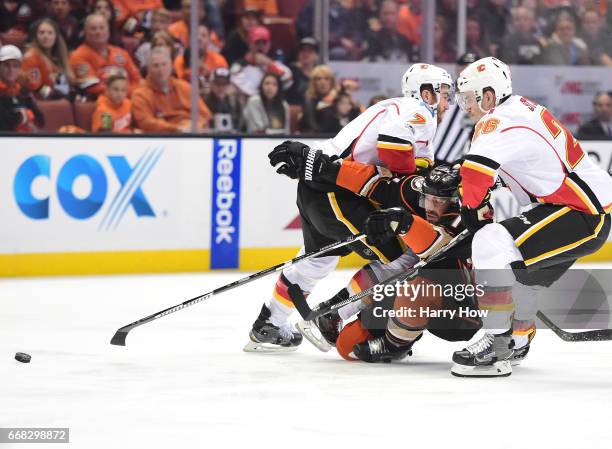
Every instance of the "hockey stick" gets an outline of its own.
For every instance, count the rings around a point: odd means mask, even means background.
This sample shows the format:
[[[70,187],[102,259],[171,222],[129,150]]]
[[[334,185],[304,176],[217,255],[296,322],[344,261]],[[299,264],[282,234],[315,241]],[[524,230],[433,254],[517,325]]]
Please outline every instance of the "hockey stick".
[[[312,310],[305,301],[294,303],[298,311],[305,321],[311,321],[317,317],[338,309],[346,305],[357,301],[369,295],[373,294],[376,287],[382,285],[387,285],[407,280],[413,278],[418,272],[418,270],[437,259],[471,234],[467,229],[456,236],[446,244],[430,255],[416,264],[406,272],[399,273],[384,281],[347,298],[334,297],[317,305]]]
[[[283,263],[274,266],[245,277],[233,282],[217,288],[204,294],[185,301],[177,305],[168,308],[148,316],[118,329],[112,338],[110,343],[113,345],[125,346],[128,333],[133,329],[137,327],[196,304],[219,294],[248,283],[272,273],[280,271],[301,261],[322,255],[335,249],[348,245],[364,238],[365,234],[361,233],[356,235],[350,236],[344,240],[327,245],[315,251],[301,255]]]
[[[538,310],[536,316],[560,338],[564,341],[569,342],[599,341],[607,341],[612,340],[612,329],[601,329],[577,332],[569,332],[562,329],[550,320],[545,314]]]

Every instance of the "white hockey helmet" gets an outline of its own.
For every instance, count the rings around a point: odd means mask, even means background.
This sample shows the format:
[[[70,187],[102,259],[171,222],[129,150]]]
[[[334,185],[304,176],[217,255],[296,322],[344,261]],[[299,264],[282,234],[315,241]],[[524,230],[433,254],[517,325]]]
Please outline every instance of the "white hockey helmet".
[[[430,106],[435,108],[439,102],[441,89],[442,85],[447,85],[449,88],[449,96],[452,101],[453,81],[451,75],[445,70],[440,67],[430,64],[418,63],[411,66],[403,75],[401,85],[404,96],[418,99],[422,101],[421,92],[421,85],[431,84],[434,90],[438,98],[436,104]]]
[[[461,108],[465,111],[467,106],[468,96],[471,92],[474,94],[476,102],[481,111],[486,112],[482,107],[483,92],[485,88],[490,88],[494,91],[496,98],[495,106],[499,105],[501,101],[512,94],[512,85],[510,69],[505,63],[498,59],[493,57],[487,57],[478,60],[467,66],[459,75],[457,82],[457,100]]]

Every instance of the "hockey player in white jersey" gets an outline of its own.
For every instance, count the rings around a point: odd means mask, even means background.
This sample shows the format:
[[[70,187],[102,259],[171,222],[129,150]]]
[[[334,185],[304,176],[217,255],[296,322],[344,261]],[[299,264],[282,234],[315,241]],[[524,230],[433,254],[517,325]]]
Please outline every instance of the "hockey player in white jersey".
[[[448,92],[452,85],[452,77],[444,70],[431,64],[414,64],[405,73],[402,79],[402,92],[404,96],[384,100],[370,107],[346,126],[333,138],[325,142],[320,149],[329,155],[336,155],[344,159],[348,158],[362,163],[386,167],[391,171],[398,174],[413,174],[415,169],[429,167],[433,162],[434,157],[432,143],[438,123],[448,108],[447,102],[443,100],[443,108],[438,108],[443,92]],[[433,91],[423,99],[421,93],[422,85],[432,85]]]
[[[414,173],[418,167],[427,168],[434,160],[430,146],[438,121],[447,109],[453,83],[449,74],[441,68],[428,64],[415,64],[409,68],[402,78],[402,90],[404,96],[386,100],[371,107],[341,130],[338,135],[324,143],[321,148],[312,149],[299,142],[286,142],[280,145],[269,155],[271,164],[278,167],[277,172],[295,178],[299,177],[293,171],[296,164],[287,163],[299,152],[302,161],[309,160],[311,165],[316,166],[318,157],[324,154],[385,167],[393,172],[404,174]],[[365,258],[391,263],[392,269],[401,269],[414,262],[413,258],[403,256],[404,250],[397,241],[384,247],[375,247],[364,241],[358,241],[327,256],[307,260],[283,270],[269,300],[263,305],[259,316],[253,325],[245,351],[292,350],[301,343],[301,335],[290,326],[289,317],[295,309],[294,301],[305,299],[319,280],[327,276],[336,266],[340,256],[356,251]],[[303,251],[309,252],[361,232],[366,218],[375,207],[368,201],[346,191],[328,192],[307,181],[299,181],[297,204],[301,214],[304,245]]]
[[[533,304],[523,307],[526,295],[512,295],[517,287],[522,290],[549,286],[563,274],[578,258],[595,252],[604,244],[610,231],[610,211],[612,207],[612,179],[589,158],[573,135],[547,109],[513,93],[510,70],[506,64],[496,58],[488,57],[470,64],[457,79],[457,99],[463,109],[477,122],[471,148],[461,168],[462,222],[475,232],[472,245],[472,257],[478,283],[486,285],[485,294],[479,300],[480,309],[488,312],[482,326],[487,329],[483,338],[453,355],[452,374],[459,376],[508,376],[512,371],[510,363],[514,350],[511,337],[513,318],[533,319],[538,306]],[[496,223],[492,223],[489,193],[498,177],[508,186],[521,205],[535,206],[518,216]]]

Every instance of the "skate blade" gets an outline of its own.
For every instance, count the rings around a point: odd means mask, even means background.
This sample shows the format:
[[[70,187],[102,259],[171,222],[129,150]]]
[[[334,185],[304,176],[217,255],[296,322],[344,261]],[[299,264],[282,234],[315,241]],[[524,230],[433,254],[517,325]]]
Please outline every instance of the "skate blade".
[[[295,326],[302,335],[305,338],[318,349],[323,352],[328,352],[333,347],[321,336],[319,331],[315,324],[311,321],[299,321]],[[316,334],[312,331],[316,329]]]
[[[451,374],[458,377],[479,377],[483,378],[496,377],[506,377],[512,375],[512,367],[508,360],[496,362],[492,365],[482,366],[470,366],[460,365],[455,363],[451,369]]]
[[[261,343],[250,340],[244,347],[243,350],[245,352],[260,353],[282,353],[293,352],[297,350],[298,346],[287,347],[273,344],[269,343]]]

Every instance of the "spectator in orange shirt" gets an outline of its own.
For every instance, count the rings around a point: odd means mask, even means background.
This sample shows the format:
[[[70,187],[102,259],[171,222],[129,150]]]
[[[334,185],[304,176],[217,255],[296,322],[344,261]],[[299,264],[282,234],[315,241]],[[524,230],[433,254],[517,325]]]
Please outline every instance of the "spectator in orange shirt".
[[[117,23],[122,26],[124,33],[131,34],[141,28],[147,29],[151,28],[152,13],[156,10],[164,8],[163,0],[114,0],[115,5],[115,9],[117,13]]]
[[[116,12],[113,2],[110,0],[94,0],[91,6],[90,12],[93,14],[98,14],[104,16],[108,22],[109,32],[109,43],[116,46],[123,47],[123,42],[121,38],[121,34],[119,30],[119,26],[117,21]]]
[[[74,74],[68,60],[68,52],[58,26],[52,19],[44,18],[34,23],[30,31],[30,42],[22,62],[22,70],[27,79],[27,86],[38,98],[51,99],[66,97],[70,95],[75,79]]]
[[[92,132],[98,132],[133,133],[132,122],[131,102],[127,97],[129,85],[127,78],[123,73],[109,76],[105,83],[106,88],[104,94],[98,97],[96,107],[93,114],[92,121]]]
[[[200,83],[203,85],[208,82],[213,71],[218,68],[229,68],[226,59],[219,53],[209,49],[209,30],[207,26],[203,25],[199,25],[198,30],[198,47],[201,60],[199,70]],[[190,48],[187,48],[184,53],[177,56],[174,62],[174,68],[177,78],[190,81],[191,72],[190,67]]]
[[[182,0],[181,2],[182,18],[169,26],[168,31],[186,47],[189,45],[189,31],[191,4],[191,0]],[[214,31],[210,31],[210,41],[213,50],[220,51],[223,45],[220,38]],[[198,7],[198,24],[206,24],[206,9],[204,4],[200,3]]]
[[[267,16],[278,16],[278,9],[277,0],[244,0],[244,5],[243,5],[245,9],[256,9],[261,11]]]
[[[170,51],[163,47],[157,47],[151,50],[147,80],[133,92],[132,110],[137,127],[143,131],[169,133],[191,131],[191,85],[185,81],[177,79],[171,76],[172,66]],[[202,99],[198,97],[199,118],[197,129],[201,131],[208,128],[208,123],[212,115]]]
[[[421,2],[412,0],[407,4],[400,6],[399,15],[397,25],[397,31],[413,43],[419,45],[421,44],[422,22],[422,6]]]
[[[85,42],[76,49],[70,56],[70,62],[77,78],[77,84],[87,95],[95,98],[103,92],[105,78],[117,70],[123,71],[128,78],[131,92],[141,80],[139,71],[126,51],[113,45],[108,44],[109,34],[108,24],[105,17],[97,14],[92,14],[85,19]]]

